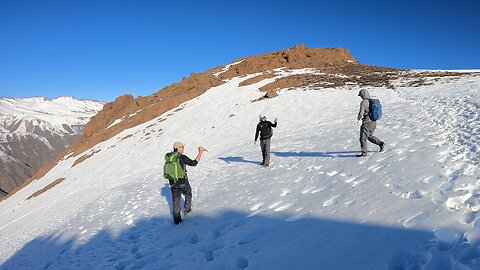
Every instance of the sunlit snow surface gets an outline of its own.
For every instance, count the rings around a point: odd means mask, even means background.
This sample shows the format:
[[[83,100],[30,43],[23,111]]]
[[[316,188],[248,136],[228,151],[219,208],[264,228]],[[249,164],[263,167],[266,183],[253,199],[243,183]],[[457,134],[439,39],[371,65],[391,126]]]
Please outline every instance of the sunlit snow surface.
[[[378,147],[370,144],[368,158],[357,158],[359,129],[356,118],[360,102],[357,87],[317,90],[302,89],[282,91],[273,99],[251,102],[264,95],[257,89],[275,79],[270,79],[248,86],[238,87],[239,83],[253,76],[235,78],[182,105],[182,110],[168,112],[158,118],[123,132],[78,156],[61,161],[52,171],[0,204],[0,269],[480,269],[480,206],[479,131],[480,75],[474,73],[457,79],[441,78],[432,85],[413,88],[397,86],[395,90],[380,88],[368,88],[371,94],[382,101],[384,114],[374,134],[387,143],[386,153],[378,153]],[[189,168],[188,172],[193,191],[193,214],[176,227],[172,222],[170,189],[162,177],[163,157],[176,139],[186,144],[186,154],[194,159],[199,145],[208,149],[198,166]],[[271,167],[260,168],[261,156],[259,146],[252,143],[259,114],[280,119],[272,140]],[[61,184],[33,199],[24,200],[32,194],[62,176],[66,178]],[[80,156],[95,152],[93,156],[72,168],[73,162]]]

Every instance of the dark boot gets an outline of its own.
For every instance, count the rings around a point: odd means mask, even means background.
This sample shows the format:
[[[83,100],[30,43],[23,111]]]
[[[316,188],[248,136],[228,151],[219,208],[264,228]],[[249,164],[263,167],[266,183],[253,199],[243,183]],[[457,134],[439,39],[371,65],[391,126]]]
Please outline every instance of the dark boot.
[[[362,153],[355,156],[358,157],[366,157],[367,155],[367,153],[365,152],[360,152]]]
[[[181,217],[178,217],[174,216],[174,221],[175,225],[177,225],[181,223],[182,221]]]
[[[385,150],[385,143],[383,142],[379,145],[380,149],[379,152],[384,152]]]

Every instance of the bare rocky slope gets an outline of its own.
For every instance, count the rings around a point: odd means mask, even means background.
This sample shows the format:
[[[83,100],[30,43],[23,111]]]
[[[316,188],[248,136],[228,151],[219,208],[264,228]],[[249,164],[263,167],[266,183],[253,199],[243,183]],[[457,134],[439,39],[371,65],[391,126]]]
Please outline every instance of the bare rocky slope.
[[[79,100],[69,97],[63,97],[52,100],[40,97],[22,99],[0,98],[0,197],[7,195],[30,178],[41,168],[49,164],[82,136],[84,126],[92,116],[100,110],[103,104],[95,101]]]
[[[280,89],[299,88],[319,89],[340,87],[346,85],[371,86],[394,88],[391,82],[400,78],[405,78],[405,82],[412,86],[419,86],[429,84],[441,77],[447,76],[453,79],[458,78],[463,73],[449,72],[424,72],[374,66],[359,63],[347,50],[340,48],[309,48],[304,45],[298,45],[289,49],[253,56],[241,58],[228,65],[216,67],[198,74],[192,73],[190,77],[181,79],[182,81],[168,86],[149,96],[140,96],[136,98],[129,94],[118,97],[115,101],[106,104],[101,111],[97,114],[86,124],[82,137],[77,141],[55,161],[41,168],[32,178],[17,189],[42,176],[50,170],[58,161],[67,155],[77,156],[93,146],[118,134],[122,131],[153,119],[187,101],[197,97],[206,92],[210,88],[221,85],[231,78],[255,74],[252,78],[244,81],[242,85],[252,84],[267,78],[273,78],[278,70],[292,74],[283,76],[264,86],[260,90],[265,92],[264,98],[271,98],[276,96],[276,91]],[[74,165],[79,163],[95,154],[92,153],[78,157]],[[292,72],[301,69],[311,69],[316,71],[303,74]]]

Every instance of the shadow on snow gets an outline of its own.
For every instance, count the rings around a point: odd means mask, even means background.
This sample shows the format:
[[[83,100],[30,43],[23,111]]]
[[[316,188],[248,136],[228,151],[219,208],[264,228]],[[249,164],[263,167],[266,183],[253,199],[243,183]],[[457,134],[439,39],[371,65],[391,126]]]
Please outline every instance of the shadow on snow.
[[[217,158],[225,162],[230,164],[231,163],[248,163],[255,164],[259,165],[260,163],[260,162],[248,160],[246,160],[242,157],[236,156],[232,157],[221,157]]]
[[[138,220],[131,226],[119,232],[104,229],[91,236],[89,240],[80,241],[75,238],[69,238],[57,233],[36,238],[25,245],[0,266],[1,270],[14,269],[246,269],[415,269],[435,269],[439,265],[448,270],[448,260],[440,258],[451,258],[447,251],[442,251],[435,247],[433,232],[411,229],[393,228],[368,224],[361,224],[310,217],[294,217],[283,215],[252,215],[248,213],[226,211],[213,216],[194,215],[186,218],[182,224],[175,226],[170,216],[162,216]],[[474,252],[474,246],[464,252],[464,260],[471,263],[478,254]]]
[[[272,151],[271,153],[274,155],[281,157],[318,157],[339,158],[344,158],[357,157],[355,156],[361,152],[358,151],[348,151],[326,152],[282,152]]]

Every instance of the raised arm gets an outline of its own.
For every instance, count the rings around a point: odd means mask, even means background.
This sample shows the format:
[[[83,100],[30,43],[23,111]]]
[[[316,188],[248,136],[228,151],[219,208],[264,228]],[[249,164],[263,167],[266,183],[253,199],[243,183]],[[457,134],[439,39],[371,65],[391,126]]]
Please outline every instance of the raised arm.
[[[272,123],[271,126],[272,127],[277,127],[278,118],[275,118],[274,121],[273,125]]]

